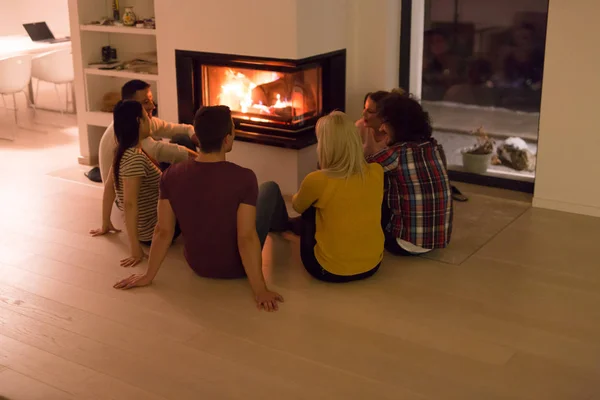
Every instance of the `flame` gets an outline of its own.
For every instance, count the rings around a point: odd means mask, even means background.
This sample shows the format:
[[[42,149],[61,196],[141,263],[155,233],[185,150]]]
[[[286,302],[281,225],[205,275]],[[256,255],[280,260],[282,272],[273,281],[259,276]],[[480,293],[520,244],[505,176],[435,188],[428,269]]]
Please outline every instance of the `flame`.
[[[281,78],[281,75],[275,72],[264,71],[257,71],[253,80],[251,80],[242,73],[228,68],[225,72],[225,77],[224,82],[221,86],[221,93],[218,95],[219,103],[228,106],[231,110],[246,113],[250,112],[269,115],[273,113],[274,109],[283,108],[292,106],[292,103],[285,98],[282,99],[280,94],[276,94],[276,100],[275,104],[269,105],[262,104],[262,102],[254,103],[252,96],[253,89],[260,85],[273,82]]]

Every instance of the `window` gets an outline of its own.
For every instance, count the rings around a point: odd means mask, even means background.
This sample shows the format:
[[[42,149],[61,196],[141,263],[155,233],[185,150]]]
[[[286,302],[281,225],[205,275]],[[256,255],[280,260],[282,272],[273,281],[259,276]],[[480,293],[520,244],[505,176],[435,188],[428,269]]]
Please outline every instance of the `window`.
[[[446,148],[450,169],[533,182],[543,75],[545,42],[548,6],[548,0],[424,0],[424,30],[419,33],[422,38],[422,70],[410,72],[420,74],[421,90],[420,97],[431,116],[437,140]],[[463,154],[476,144],[476,138],[469,133],[479,130],[483,139],[483,133],[495,142],[493,153],[488,155],[487,168],[475,170]]]

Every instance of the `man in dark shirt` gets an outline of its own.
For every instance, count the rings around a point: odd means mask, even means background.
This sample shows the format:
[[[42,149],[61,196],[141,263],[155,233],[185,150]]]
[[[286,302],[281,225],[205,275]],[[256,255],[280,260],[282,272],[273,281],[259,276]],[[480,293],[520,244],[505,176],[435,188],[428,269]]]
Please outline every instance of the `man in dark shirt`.
[[[190,267],[200,276],[225,279],[247,277],[253,290],[258,308],[273,311],[278,310],[278,305],[283,299],[279,294],[268,290],[262,272],[261,250],[269,231],[284,231],[290,228],[289,217],[278,185],[273,182],[264,183],[259,189],[254,172],[225,160],[226,153],[232,150],[235,133],[230,110],[227,106],[202,107],[195,116],[194,127],[200,146],[200,153],[196,159],[172,165],[163,174],[160,186],[160,198],[158,206],[158,223],[154,232],[147,273],[142,275],[133,275],[116,284],[115,288],[125,289],[151,284],[163,261],[172,239],[176,220],[179,222],[184,240],[185,256]]]

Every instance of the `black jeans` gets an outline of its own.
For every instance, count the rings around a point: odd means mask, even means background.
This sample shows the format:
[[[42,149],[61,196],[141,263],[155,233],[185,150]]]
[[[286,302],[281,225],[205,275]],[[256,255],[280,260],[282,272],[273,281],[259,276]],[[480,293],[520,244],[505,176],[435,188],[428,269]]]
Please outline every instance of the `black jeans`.
[[[179,223],[176,221],[174,233],[172,241],[173,244],[177,238],[181,235],[181,230],[179,226]],[[152,242],[152,240],[148,240],[150,241],[140,241],[141,244],[147,246],[151,246]]]
[[[262,184],[259,188],[256,209],[256,229],[260,240],[261,248],[263,247],[269,232],[284,232],[290,229],[290,225],[289,218],[284,200],[279,187],[277,183],[270,181]]]
[[[393,233],[387,231],[386,228],[391,218],[392,213],[385,202],[385,198],[382,204],[382,216],[381,223],[385,238],[385,242],[384,246],[387,251],[394,255],[399,256],[415,256],[419,254],[409,252],[403,248],[398,244],[397,239]]]
[[[334,283],[341,283],[365,279],[371,276],[377,272],[381,264],[379,264],[369,271],[359,274],[347,276],[333,274],[325,270],[320,264],[316,258],[314,251],[316,244],[316,209],[311,207],[302,214],[302,226],[300,250],[302,261],[307,272],[315,278],[324,281]]]
[[[186,134],[175,134],[170,141],[170,143],[185,147],[195,152],[198,151],[192,139]],[[164,162],[159,163],[159,167],[163,172],[172,164]]]

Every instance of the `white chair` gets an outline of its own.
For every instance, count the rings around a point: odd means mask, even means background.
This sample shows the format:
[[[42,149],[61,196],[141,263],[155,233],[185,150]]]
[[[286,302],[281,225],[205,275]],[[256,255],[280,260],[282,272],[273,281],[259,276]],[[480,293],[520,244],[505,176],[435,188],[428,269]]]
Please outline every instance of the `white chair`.
[[[5,101],[5,96],[12,96],[15,122],[15,128],[19,127],[18,114],[18,108],[16,98],[16,93],[23,93],[27,99],[27,103],[32,106],[35,114],[35,108],[28,96],[27,93],[31,79],[32,63],[32,59],[31,55],[22,55],[0,59],[0,94],[2,97],[4,108],[8,108]]]
[[[37,105],[38,90],[40,81],[48,82],[54,84],[55,90],[60,104],[62,101],[58,86],[64,84],[66,89],[65,108],[60,107],[61,114],[69,109],[69,104],[74,104],[74,100],[69,102],[69,90],[72,94],[72,86],[74,79],[74,74],[72,54],[71,49],[65,49],[42,54],[34,58],[32,64],[32,77],[37,79],[34,101]]]

